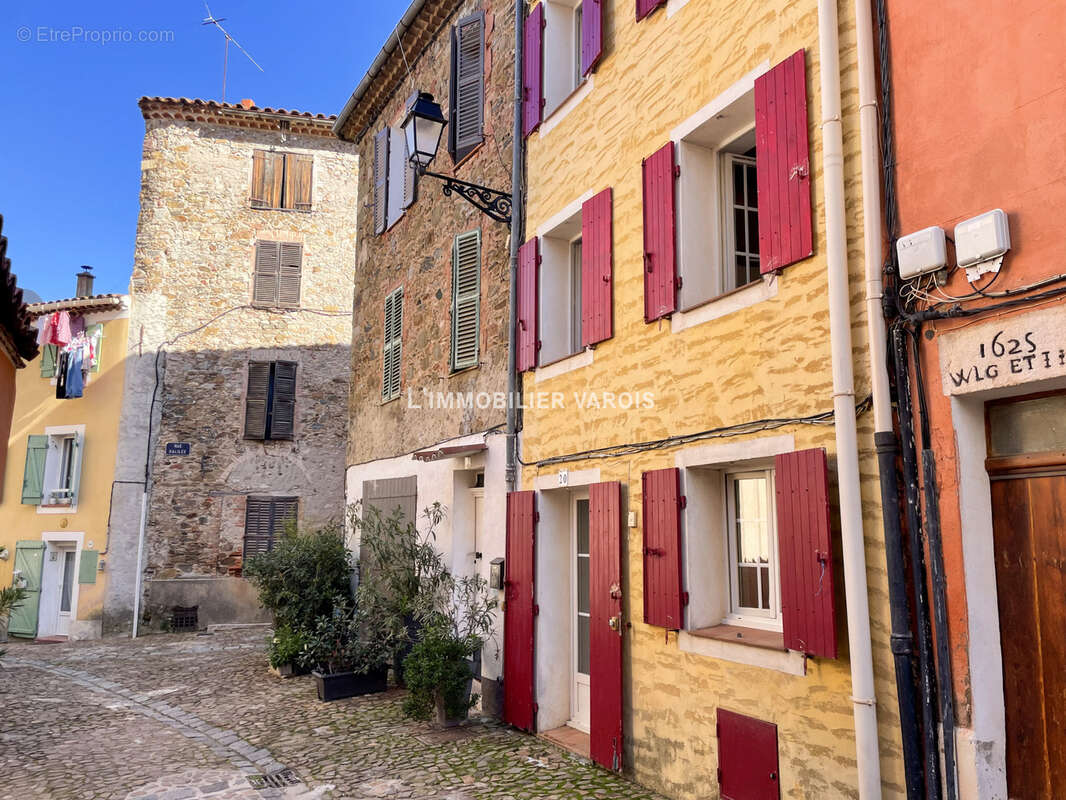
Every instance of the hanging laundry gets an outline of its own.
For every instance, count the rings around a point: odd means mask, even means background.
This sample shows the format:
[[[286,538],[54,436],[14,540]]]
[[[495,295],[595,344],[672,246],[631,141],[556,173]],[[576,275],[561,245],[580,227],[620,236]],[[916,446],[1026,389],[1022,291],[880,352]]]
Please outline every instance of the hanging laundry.
[[[72,315],[70,318],[70,325],[71,341],[75,340],[80,335],[84,334],[86,331],[86,322],[84,316],[78,315]]]
[[[56,367],[56,399],[66,399],[66,392],[67,370],[70,355],[66,352],[60,352]]]
[[[83,396],[84,377],[82,372],[83,366],[83,357],[81,348],[76,348],[66,354],[67,358],[65,389],[65,398],[70,399],[79,398]]]
[[[49,338],[47,343],[60,346],[65,346],[71,341],[70,316],[68,312],[64,311],[60,311],[54,313],[50,318],[48,325],[49,329]]]
[[[38,318],[36,322],[38,330],[37,344],[42,347],[48,345],[51,334],[49,324],[51,317],[50,315],[45,315]]]

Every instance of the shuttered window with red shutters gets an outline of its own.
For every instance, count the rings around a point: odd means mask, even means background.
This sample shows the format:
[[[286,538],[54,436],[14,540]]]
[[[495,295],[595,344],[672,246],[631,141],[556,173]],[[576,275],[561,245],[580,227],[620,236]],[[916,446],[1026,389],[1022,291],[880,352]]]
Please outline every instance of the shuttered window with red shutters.
[[[762,273],[772,272],[813,255],[810,167],[804,49],[799,51],[756,79],[754,87],[759,229],[759,253]]]
[[[524,24],[523,81],[523,134],[527,136],[538,127],[542,120],[544,103],[543,92],[543,44],[544,10],[543,4],[538,4],[528,15]]]
[[[677,467],[644,472],[642,476],[642,498],[644,521],[643,561],[644,593],[644,622],[676,631],[682,627],[684,596],[682,590],[681,567],[680,512],[683,502],[680,490],[680,471]]]
[[[607,0],[585,0],[581,7],[581,74],[587,77],[594,69],[602,56],[603,24],[603,3]]]
[[[666,0],[636,0],[636,18],[638,22],[646,17],[653,11],[661,5],[665,5]]]
[[[539,244],[537,238],[533,238],[520,247],[518,255],[516,340],[517,344],[517,368],[520,372],[531,369],[537,365],[538,337],[538,306],[537,301],[539,278]]]
[[[583,203],[581,219],[582,227],[582,279],[581,300],[582,304],[581,345],[586,346],[609,339],[613,334],[613,258],[612,191],[609,187]]]
[[[827,458],[824,450],[819,448],[776,455],[775,460],[775,482],[778,548],[780,563],[781,602],[785,647],[808,655],[837,658],[832,535],[830,517]]]
[[[672,314],[676,309],[677,290],[675,204],[675,182],[677,175],[674,143],[670,141],[642,163],[643,181],[643,251],[645,294],[645,322],[651,322]]]

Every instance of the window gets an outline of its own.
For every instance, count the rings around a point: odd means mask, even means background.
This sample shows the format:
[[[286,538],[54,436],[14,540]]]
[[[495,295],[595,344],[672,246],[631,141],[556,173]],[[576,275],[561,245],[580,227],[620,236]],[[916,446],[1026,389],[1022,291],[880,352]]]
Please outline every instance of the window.
[[[475,149],[483,140],[484,88],[484,11],[461,19],[451,32],[452,44],[449,109],[451,123],[448,127],[448,147],[454,161],[458,162]]]
[[[753,621],[772,621],[780,619],[778,564],[773,506],[773,470],[752,471],[725,475],[728,522],[726,529],[728,537],[730,588],[730,614],[726,621],[749,626]]]
[[[243,550],[244,558],[271,551],[278,536],[283,533],[286,524],[296,522],[298,511],[298,497],[258,497],[248,496],[246,500],[246,517]]]
[[[373,176],[374,232],[379,235],[391,227],[402,217],[404,212],[415,201],[415,168],[410,164],[405,137],[401,129],[385,127],[374,137]]]
[[[453,248],[452,324],[451,349],[451,369],[455,371],[477,365],[479,357],[480,313],[481,233],[479,229],[455,236]]]
[[[727,152],[722,155],[724,166],[722,171],[724,183],[723,190],[725,211],[724,226],[724,278],[726,291],[744,286],[760,279],[757,181],[755,149],[752,148],[743,155],[737,155]]]
[[[250,361],[248,365],[248,379],[246,401],[244,438],[256,440],[290,440],[294,438],[295,399],[296,389],[296,363],[289,361]]]
[[[80,426],[47,429],[44,435],[37,434],[28,436],[22,496],[22,503],[47,508],[76,509],[78,498],[84,441],[84,433]]]
[[[253,303],[260,306],[277,307],[299,307],[302,269],[302,245],[288,242],[256,241],[253,289]]]
[[[584,81],[582,61],[582,4],[571,0],[545,0],[544,5],[545,11],[543,76],[544,86],[545,115],[549,115],[563,103]]]
[[[544,365],[582,351],[582,214],[580,211],[541,238],[541,252],[539,313],[540,351],[538,357],[539,364]]]
[[[263,150],[255,150],[253,154],[251,197],[251,207],[256,208],[311,211],[313,157],[309,155]]]
[[[383,401],[388,401],[399,397],[401,380],[403,298],[403,291],[401,286],[386,297],[384,308],[383,331],[383,352],[382,397]]]

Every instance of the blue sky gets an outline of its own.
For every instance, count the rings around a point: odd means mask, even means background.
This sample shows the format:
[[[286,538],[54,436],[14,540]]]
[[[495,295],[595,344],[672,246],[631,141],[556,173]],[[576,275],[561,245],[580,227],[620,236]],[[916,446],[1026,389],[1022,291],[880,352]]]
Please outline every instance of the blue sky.
[[[138,210],[139,172],[144,125],[136,102],[141,95],[181,96],[220,100],[224,41],[221,32],[200,24],[206,14],[202,0],[166,0],[162,2],[60,2],[8,4],[0,31],[0,98],[4,109],[0,128],[0,206],[9,255],[20,286],[34,290],[46,300],[72,296],[79,265],[94,266],[97,292],[126,292],[131,271]],[[310,0],[292,4],[266,0],[207,0],[232,36],[265,68],[262,74],[231,46],[226,99],[233,103],[249,96],[259,105],[337,114],[408,5],[409,0],[359,1],[347,4]],[[102,41],[116,31],[163,33],[170,42]]]

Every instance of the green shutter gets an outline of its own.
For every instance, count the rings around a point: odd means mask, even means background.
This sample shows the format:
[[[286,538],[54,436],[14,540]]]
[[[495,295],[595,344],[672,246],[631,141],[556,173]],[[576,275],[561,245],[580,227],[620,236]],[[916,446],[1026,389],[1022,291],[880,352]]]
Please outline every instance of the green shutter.
[[[386,401],[398,397],[400,393],[402,356],[402,321],[403,293],[402,287],[395,290],[386,297],[384,317],[382,398]]]
[[[79,563],[78,584],[95,584],[97,577],[97,570],[99,558],[99,552],[95,550],[82,550]]]
[[[41,349],[41,356],[40,373],[42,378],[51,378],[55,376],[58,357],[58,349],[56,345],[44,345]]]
[[[477,365],[479,356],[480,310],[481,233],[480,229],[457,235],[454,240],[453,255],[452,323],[452,345],[451,350],[452,370],[458,370]]]
[[[19,574],[19,585],[26,589],[29,596],[12,610],[8,623],[8,632],[13,635],[23,636],[33,638],[37,635],[38,616],[45,545],[43,541],[26,540],[16,542],[14,568]]]
[[[73,461],[71,484],[71,504],[72,508],[77,506],[80,486],[80,475],[84,461],[85,437],[81,434],[75,434],[73,447],[74,451],[72,455]]]
[[[42,502],[45,465],[48,447],[48,437],[44,435],[29,435],[28,440],[21,502],[25,504],[38,505]]]
[[[102,355],[102,347],[104,335],[104,327],[102,323],[95,323],[86,327],[86,335],[91,341],[95,335],[100,334],[94,343],[95,351],[95,363],[91,368],[91,372],[95,373],[99,372]]]

